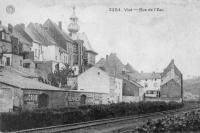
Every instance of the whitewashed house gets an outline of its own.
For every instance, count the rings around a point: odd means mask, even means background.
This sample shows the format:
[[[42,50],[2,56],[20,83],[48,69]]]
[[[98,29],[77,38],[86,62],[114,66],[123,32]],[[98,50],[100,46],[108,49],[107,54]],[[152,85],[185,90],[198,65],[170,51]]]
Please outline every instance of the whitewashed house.
[[[122,101],[122,79],[121,79],[111,76],[107,73],[101,69],[97,67],[93,67],[87,70],[83,73],[78,76],[78,87],[77,91],[82,92],[87,92],[101,94],[106,94],[106,98],[102,98],[102,103],[106,104],[107,103],[117,103]]]
[[[52,65],[52,72],[54,71],[57,63],[60,70],[64,65],[64,63],[69,63],[68,60],[68,55],[66,50],[58,45],[50,35],[46,32],[44,27],[40,24],[35,23],[31,23],[27,26],[26,30],[29,35],[30,35],[33,40],[33,44],[30,50],[34,52],[34,61],[35,61],[39,64],[41,64],[43,62],[50,61]],[[37,69],[37,64],[36,67]]]

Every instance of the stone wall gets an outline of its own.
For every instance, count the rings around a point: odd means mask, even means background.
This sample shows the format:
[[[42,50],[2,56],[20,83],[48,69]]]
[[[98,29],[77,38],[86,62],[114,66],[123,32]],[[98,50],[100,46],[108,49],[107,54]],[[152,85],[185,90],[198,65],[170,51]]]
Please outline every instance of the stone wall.
[[[48,97],[48,103],[47,107],[49,108],[53,108],[64,107],[65,105],[65,92],[61,91],[48,91],[32,90],[23,90],[23,109],[27,110],[31,110],[39,107],[39,95],[44,94],[46,94]]]
[[[100,93],[84,92],[73,91],[70,91],[66,92],[66,106],[74,106],[87,105],[102,104],[108,104],[109,94],[104,93]],[[83,101],[81,102],[82,99],[81,98],[81,96],[85,96],[85,104]]]
[[[10,86],[0,83],[0,112],[8,112],[13,111],[13,108],[16,107],[20,108],[22,103],[22,93],[21,89],[20,89]]]

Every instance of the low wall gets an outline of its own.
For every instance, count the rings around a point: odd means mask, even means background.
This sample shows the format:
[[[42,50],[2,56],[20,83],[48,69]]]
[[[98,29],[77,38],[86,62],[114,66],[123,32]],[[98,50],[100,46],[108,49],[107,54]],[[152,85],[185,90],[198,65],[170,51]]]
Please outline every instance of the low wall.
[[[141,101],[141,97],[137,96],[122,96],[122,102],[137,102]]]

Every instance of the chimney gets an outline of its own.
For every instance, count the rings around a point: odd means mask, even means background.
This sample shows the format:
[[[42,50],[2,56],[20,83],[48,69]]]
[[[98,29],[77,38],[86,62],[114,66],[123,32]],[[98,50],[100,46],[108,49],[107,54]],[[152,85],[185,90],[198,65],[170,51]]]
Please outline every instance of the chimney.
[[[62,22],[60,20],[58,25],[60,29],[61,31],[62,29]]]
[[[2,25],[2,21],[0,19],[0,25]]]
[[[13,26],[10,24],[8,24],[8,31],[11,33],[13,33]]]

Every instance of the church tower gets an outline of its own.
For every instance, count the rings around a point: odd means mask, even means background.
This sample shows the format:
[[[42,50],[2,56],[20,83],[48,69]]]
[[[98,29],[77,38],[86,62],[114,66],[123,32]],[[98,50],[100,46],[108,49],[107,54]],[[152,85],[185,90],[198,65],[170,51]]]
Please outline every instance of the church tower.
[[[68,25],[68,30],[72,39],[75,40],[76,40],[77,36],[77,32],[81,29],[80,28],[77,22],[78,21],[78,17],[76,15],[75,10],[75,6],[73,6],[73,12],[71,17],[70,18],[71,23]]]

